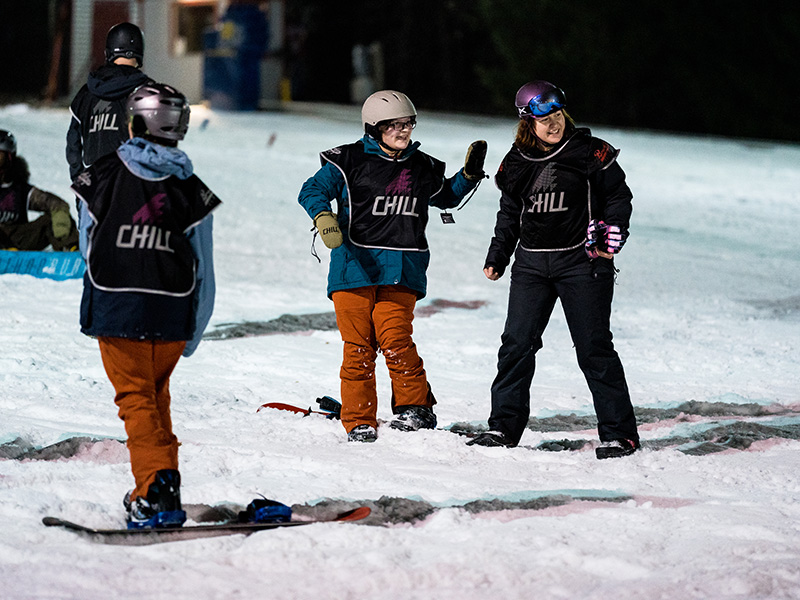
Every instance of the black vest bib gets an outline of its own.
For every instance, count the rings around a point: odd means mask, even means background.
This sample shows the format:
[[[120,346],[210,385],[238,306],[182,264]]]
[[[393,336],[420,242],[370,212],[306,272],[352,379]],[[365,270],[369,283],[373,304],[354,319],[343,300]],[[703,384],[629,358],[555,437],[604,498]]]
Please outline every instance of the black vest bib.
[[[28,183],[13,183],[7,187],[0,187],[0,224],[11,225],[23,224],[28,222],[27,210],[28,202],[28,196],[32,186]]]
[[[366,153],[362,141],[331,149],[321,154],[322,165],[328,160],[343,173],[348,192],[349,218],[347,233],[352,243],[365,248],[416,251],[427,251],[428,247],[425,231],[428,220],[428,207],[430,199],[442,189],[445,164],[418,150],[406,158],[396,160]]]
[[[193,291],[195,284],[195,260],[186,233],[210,213],[221,202],[197,176],[182,180],[174,176],[158,181],[142,179],[131,173],[115,153],[100,160],[73,183],[73,190],[86,202],[95,225],[90,234],[87,265],[88,274],[94,285],[104,291],[130,291],[186,297]]]
[[[595,140],[580,128],[566,143],[557,150],[541,158],[533,157],[521,152],[515,147],[504,160],[496,180],[501,190],[522,199],[522,213],[520,217],[520,246],[527,251],[544,251],[565,250],[579,247],[585,242],[586,228],[592,215],[592,193],[590,179],[591,174],[604,167],[604,162],[613,161],[617,153],[610,147],[602,159],[594,152]]]

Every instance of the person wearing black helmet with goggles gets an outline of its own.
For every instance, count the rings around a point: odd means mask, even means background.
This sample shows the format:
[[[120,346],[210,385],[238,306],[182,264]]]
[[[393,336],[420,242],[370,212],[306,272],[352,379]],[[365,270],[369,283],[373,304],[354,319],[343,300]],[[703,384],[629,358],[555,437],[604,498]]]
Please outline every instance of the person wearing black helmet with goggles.
[[[66,139],[66,156],[72,181],[83,170],[94,163],[97,159],[116,150],[118,146],[128,139],[128,125],[124,109],[127,97],[137,87],[153,81],[141,71],[144,53],[144,39],[140,28],[131,23],[120,23],[110,29],[106,38],[105,63],[89,74],[87,82],[77,93],[70,106],[72,117]]]
[[[75,223],[71,217],[68,203],[56,195],[33,186],[29,181],[30,175],[27,161],[17,153],[17,144],[15,136],[7,130],[0,130],[0,249],[9,249],[33,251],[42,250],[50,246],[56,251],[70,251],[77,250],[78,234]],[[28,211],[44,213],[32,222],[28,220]]]
[[[530,416],[530,388],[535,369],[535,355],[542,346],[542,335],[558,299],[561,303],[580,366],[592,394],[601,444],[595,451],[599,459],[630,455],[640,447],[637,424],[621,362],[611,340],[610,317],[615,275],[614,256],[620,252],[628,236],[632,195],[617,159],[619,152],[602,140],[592,136],[589,129],[577,127],[567,112],[565,92],[550,82],[538,80],[523,85],[517,93],[515,102],[519,120],[514,144],[501,163],[494,181],[501,192],[500,207],[483,271],[488,279],[498,280],[514,255],[507,318],[498,355],[498,371],[491,388],[491,411],[488,430],[467,443],[474,445],[515,447],[519,442]]]
[[[187,133],[191,108],[183,94],[166,84],[145,84],[132,92],[126,102],[126,124],[131,138],[112,153],[100,158],[74,180],[72,188],[80,200],[80,247],[87,264],[80,316],[81,332],[97,338],[104,368],[116,392],[115,400],[125,427],[135,488],[124,498],[129,528],[146,528],[181,525],[186,517],[180,502],[180,475],[178,469],[178,442],[171,425],[169,379],[181,356],[192,356],[213,311],[215,288],[212,247],[212,213],[221,201],[194,173],[192,162],[177,146]]]

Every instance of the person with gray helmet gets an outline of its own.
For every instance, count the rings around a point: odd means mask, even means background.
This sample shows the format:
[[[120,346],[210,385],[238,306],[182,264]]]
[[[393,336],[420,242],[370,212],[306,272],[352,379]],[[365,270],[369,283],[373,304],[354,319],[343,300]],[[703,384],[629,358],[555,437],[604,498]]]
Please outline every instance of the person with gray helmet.
[[[17,144],[15,136],[7,130],[0,130],[0,249],[10,249],[32,251],[43,250],[50,246],[56,251],[70,251],[77,250],[78,234],[75,223],[71,217],[68,203],[56,195],[29,184],[30,174],[27,161],[17,151]],[[33,221],[29,221],[28,211],[44,213]]]
[[[577,127],[567,111],[564,91],[548,81],[536,80],[521,86],[514,101],[520,119],[514,144],[502,162],[494,181],[501,192],[500,208],[484,267],[485,276],[492,281],[500,279],[513,256],[507,319],[498,356],[497,374],[491,388],[491,411],[488,430],[470,441],[470,445],[516,447],[528,422],[530,411],[530,388],[535,368],[535,355],[542,346],[542,336],[557,300],[561,303],[580,366],[592,394],[601,445],[595,449],[599,459],[630,455],[640,447],[636,421],[623,368],[612,341],[610,314],[616,271],[613,259],[620,252],[628,236],[632,195],[617,159],[619,152],[606,142],[591,135],[590,129]]]
[[[188,132],[190,108],[183,94],[166,84],[147,84],[136,89],[125,102],[130,139],[77,176],[72,186],[80,202],[80,245],[87,265],[80,311],[81,332],[98,339],[102,362],[116,393],[115,402],[125,426],[135,487],[124,499],[129,529],[181,525],[186,517],[180,502],[180,475],[178,469],[178,441],[171,428],[169,378],[181,356],[192,356],[213,311],[215,288],[212,248],[212,213],[221,201],[194,173],[190,158],[176,147]]]
[[[112,27],[107,34],[105,50],[105,63],[90,73],[86,84],[81,87],[70,105],[71,119],[66,138],[66,154],[71,180],[102,156],[114,152],[118,146],[128,139],[128,127],[125,111],[125,103],[128,96],[134,89],[152,80],[140,70],[143,64],[144,42],[142,31],[133,23],[121,23]]]
[[[450,178],[445,178],[445,164],[419,150],[420,143],[410,140],[417,121],[417,112],[411,100],[402,92],[386,90],[373,93],[362,105],[363,138],[321,153],[322,168],[302,186],[298,201],[312,219],[325,245],[331,249],[327,294],[334,304],[338,328],[345,343],[341,371],[341,419],[350,441],[371,442],[377,439],[377,396],[374,366],[378,351],[382,351],[391,377],[393,418],[389,427],[404,431],[435,427],[437,420],[432,408],[436,402],[412,337],[413,307],[426,293],[426,273],[431,255],[425,235],[429,205],[443,209],[456,207],[485,177],[483,170],[487,142],[478,140],[469,147],[465,166]],[[332,203],[335,199],[339,205],[334,214]]]

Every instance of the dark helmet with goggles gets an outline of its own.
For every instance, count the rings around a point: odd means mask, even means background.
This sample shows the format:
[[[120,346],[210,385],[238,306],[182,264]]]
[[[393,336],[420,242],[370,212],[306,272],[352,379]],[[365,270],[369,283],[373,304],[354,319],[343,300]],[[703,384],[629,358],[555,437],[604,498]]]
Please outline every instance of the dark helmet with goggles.
[[[566,98],[564,92],[552,83],[541,80],[536,80],[525,84],[519,89],[516,95],[515,102],[520,118],[536,118],[543,117],[566,107]]]

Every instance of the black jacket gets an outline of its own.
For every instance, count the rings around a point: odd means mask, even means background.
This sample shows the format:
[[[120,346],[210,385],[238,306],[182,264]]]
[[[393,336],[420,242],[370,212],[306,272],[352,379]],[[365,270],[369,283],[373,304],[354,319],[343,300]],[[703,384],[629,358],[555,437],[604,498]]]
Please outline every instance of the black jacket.
[[[577,128],[563,144],[548,153],[527,154],[514,145],[504,158],[495,177],[495,181],[502,194],[494,232],[485,263],[499,273],[503,273],[517,247],[530,252],[555,252],[573,250],[582,246],[586,239],[586,228],[592,218],[627,229],[632,211],[632,194],[625,181],[625,174],[616,161],[619,152],[601,139],[592,137],[589,128]]]
[[[108,63],[89,74],[87,83],[79,90],[70,106],[72,118],[67,135],[66,156],[72,180],[101,157],[113,152],[129,137],[125,106],[128,95],[139,86],[153,81],[136,67]]]

